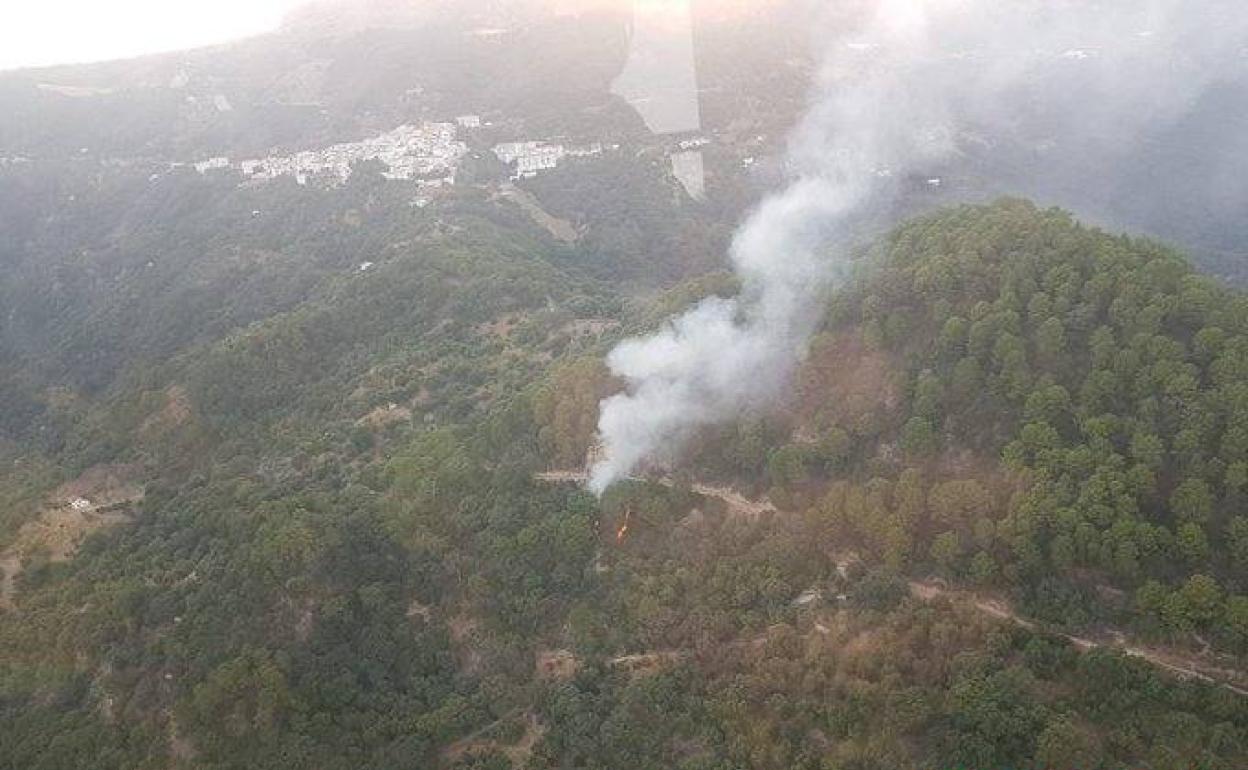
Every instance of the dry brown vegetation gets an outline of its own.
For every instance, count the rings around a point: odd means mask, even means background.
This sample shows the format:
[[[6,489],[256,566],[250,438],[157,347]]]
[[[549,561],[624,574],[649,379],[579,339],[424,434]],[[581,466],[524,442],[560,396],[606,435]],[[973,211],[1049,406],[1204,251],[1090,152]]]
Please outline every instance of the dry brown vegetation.
[[[576,656],[570,650],[543,650],[538,652],[536,658],[536,673],[538,678],[559,681],[565,681],[570,679],[576,674],[580,667],[580,663]]]
[[[392,403],[383,407],[379,406],[357,421],[357,424],[374,429],[382,429],[391,425],[399,424],[410,421],[412,417],[412,412],[409,408]]]
[[[21,527],[12,545],[0,554],[0,569],[4,570],[0,583],[0,606],[12,607],[16,582],[28,558],[46,558],[49,562],[58,563],[72,559],[85,538],[96,531],[125,522],[129,519],[128,508],[143,499],[144,489],[135,480],[140,469],[131,465],[98,465],[55,490],[38,516]]]
[[[884,353],[867,346],[860,330],[855,329],[835,334],[822,334],[812,341],[807,359],[798,375],[795,385],[799,430],[808,426],[834,424],[850,429],[881,414],[893,413],[900,404],[901,398],[892,364]]]

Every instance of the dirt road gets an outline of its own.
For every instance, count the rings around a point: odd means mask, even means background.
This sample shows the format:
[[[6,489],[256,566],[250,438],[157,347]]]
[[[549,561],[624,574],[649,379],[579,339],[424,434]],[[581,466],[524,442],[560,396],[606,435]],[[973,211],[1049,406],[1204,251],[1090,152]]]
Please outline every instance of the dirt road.
[[[1217,676],[1202,669],[1206,662],[1179,653],[1129,644],[1122,634],[1111,634],[1107,639],[1095,640],[1063,633],[1048,631],[1067,640],[1080,650],[1085,651],[1105,647],[1119,650],[1129,656],[1138,658],[1183,679],[1192,679],[1219,686],[1242,696],[1248,696],[1248,689],[1226,681],[1225,675],[1237,675],[1238,672],[1219,671]],[[1037,624],[1019,615],[1005,602],[994,599],[987,599],[970,593],[952,589],[932,581],[912,581],[909,585],[911,594],[924,601],[929,601],[942,597],[966,603],[983,613],[1030,630],[1040,630]]]
[[[729,488],[696,482],[691,485],[691,489],[698,495],[719,500],[726,505],[731,515],[744,518],[756,519],[766,514],[776,513],[777,509],[767,500],[752,500]],[[547,483],[570,483],[583,484],[588,481],[588,473],[581,471],[557,470],[540,473],[535,476],[536,480]],[[654,483],[670,488],[677,487],[677,482],[669,477],[655,478],[630,477],[630,480]]]
[[[1057,632],[1081,651],[1107,647],[1119,650],[1129,656],[1138,658],[1181,678],[1200,681],[1219,686],[1242,696],[1248,696],[1248,688],[1234,683],[1229,678],[1245,678],[1239,672],[1227,670],[1213,671],[1207,662],[1189,655],[1132,644],[1121,634],[1113,634],[1103,639],[1092,639]],[[909,585],[911,594],[926,602],[942,597],[966,603],[983,613],[1033,631],[1042,630],[1037,623],[1019,615],[1005,602],[954,589],[933,581],[912,581]],[[754,519],[777,510],[768,500],[754,501],[731,489],[694,482],[692,489],[697,494],[722,501],[733,515]],[[535,479],[548,483],[586,483],[589,475],[583,471],[557,470],[538,474]],[[677,485],[674,480],[665,477],[656,479],[631,478],[636,481],[647,481],[669,487]]]

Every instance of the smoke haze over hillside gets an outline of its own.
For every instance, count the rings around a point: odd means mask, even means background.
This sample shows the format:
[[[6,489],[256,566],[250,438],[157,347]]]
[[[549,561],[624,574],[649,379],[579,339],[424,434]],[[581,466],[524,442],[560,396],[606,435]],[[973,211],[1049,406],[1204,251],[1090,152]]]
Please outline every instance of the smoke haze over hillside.
[[[1131,156],[1152,133],[1185,115],[1212,87],[1242,75],[1248,60],[1248,20],[1235,0],[1082,3],[1058,0],[1001,3],[990,0],[880,0],[829,13],[821,40],[824,64],[809,113],[793,135],[789,155],[792,185],[764,201],[739,229],[730,256],[744,287],[740,298],[709,298],[649,338],[625,341],[609,357],[610,369],[627,383],[626,392],[603,402],[599,426],[606,456],[594,469],[590,487],[599,493],[646,461],[677,448],[698,427],[730,419],[775,397],[799,360],[818,317],[822,296],[836,278],[839,260],[830,247],[856,213],[892,196],[906,177],[957,163],[985,147],[1020,146],[1047,154],[1040,177],[1021,181],[1018,191],[1077,187],[1080,177],[1093,188],[1086,161],[1095,152],[1113,159]]]

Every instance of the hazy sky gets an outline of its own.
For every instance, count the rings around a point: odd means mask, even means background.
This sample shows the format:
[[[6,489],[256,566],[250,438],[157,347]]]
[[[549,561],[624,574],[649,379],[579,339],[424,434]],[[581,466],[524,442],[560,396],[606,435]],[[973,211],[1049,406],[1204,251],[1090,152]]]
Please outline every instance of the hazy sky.
[[[0,0],[0,70],[19,67],[120,58],[222,42],[275,28],[287,11],[301,4],[304,0]]]

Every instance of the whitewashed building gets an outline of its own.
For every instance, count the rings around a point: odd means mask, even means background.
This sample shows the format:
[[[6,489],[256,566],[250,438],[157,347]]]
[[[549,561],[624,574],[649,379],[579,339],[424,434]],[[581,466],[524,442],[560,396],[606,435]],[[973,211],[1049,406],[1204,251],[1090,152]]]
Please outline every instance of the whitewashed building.
[[[556,146],[554,147],[545,147],[528,154],[519,157],[516,162],[516,175],[521,178],[531,178],[543,171],[556,169],[564,154],[563,147]]]
[[[588,157],[601,154],[605,148],[599,143],[578,147],[567,147],[561,144],[549,144],[539,141],[505,142],[495,146],[492,151],[501,162],[514,167],[513,180],[531,178],[542,172],[555,169],[565,157]]]
[[[197,172],[204,174],[210,171],[224,169],[230,167],[230,159],[227,157],[214,157],[203,161],[195,163],[194,166]]]

